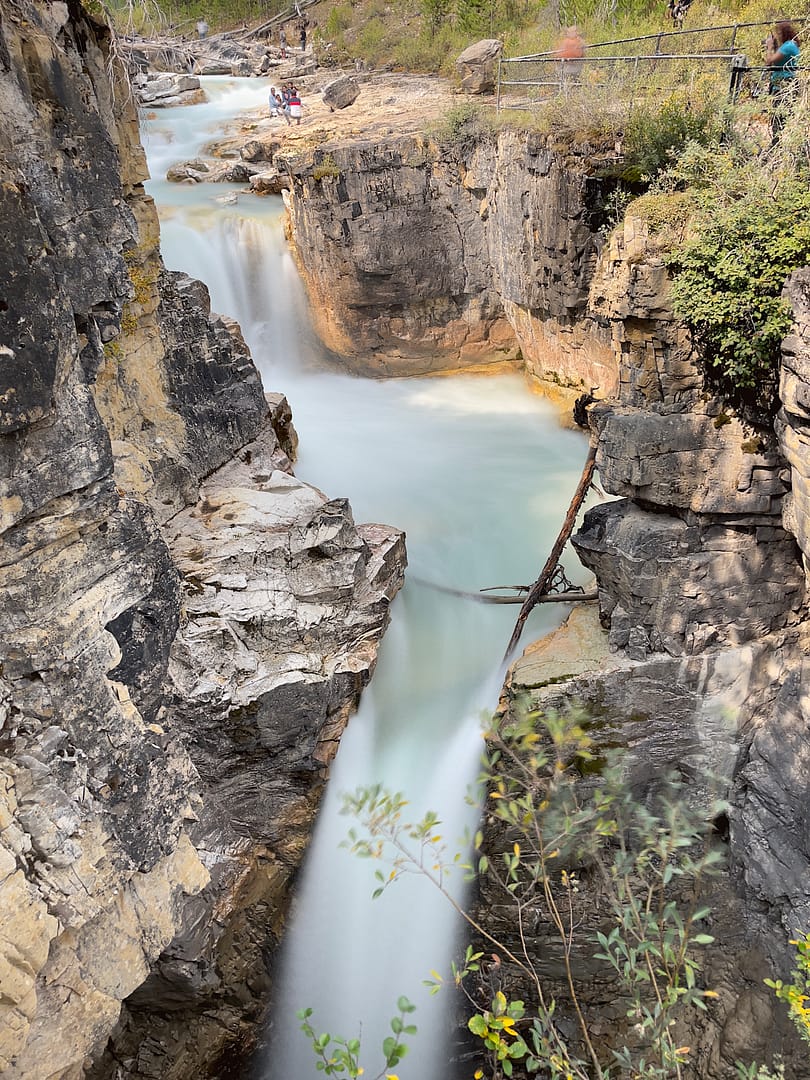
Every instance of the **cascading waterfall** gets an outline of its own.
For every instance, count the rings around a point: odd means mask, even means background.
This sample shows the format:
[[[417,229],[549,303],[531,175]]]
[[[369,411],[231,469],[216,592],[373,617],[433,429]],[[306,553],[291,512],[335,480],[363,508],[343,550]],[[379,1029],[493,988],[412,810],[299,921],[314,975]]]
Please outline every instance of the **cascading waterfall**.
[[[422,984],[432,968],[447,974],[459,933],[458,922],[446,901],[418,876],[399,881],[373,902],[373,868],[339,846],[352,823],[339,814],[341,794],[375,782],[406,794],[416,819],[429,809],[438,811],[450,850],[461,846],[464,827],[474,827],[477,812],[464,799],[479,767],[481,710],[493,708],[500,685],[498,663],[518,609],[480,604],[434,590],[426,581],[465,590],[532,581],[548,553],[578,476],[587,447],[580,433],[560,430],[552,408],[515,374],[376,381],[354,378],[339,371],[313,336],[303,289],[283,240],[281,200],[239,195],[236,205],[223,205],[220,186],[177,187],[156,179],[150,186],[160,211],[166,265],[201,277],[211,289],[213,308],[239,320],[267,388],[287,393],[301,441],[297,475],[335,497],[348,494],[357,521],[384,521],[407,530],[409,578],[395,606],[374,679],[342,741],[297,893],[285,947],[268,1052],[259,1069],[263,1080],[302,1080],[320,1075],[294,1015],[298,1008],[313,1007],[315,1027],[351,1038],[362,1034],[367,1077],[374,1076],[381,1064],[379,1046],[402,993],[417,1004],[418,1035],[397,1071],[402,1080],[447,1080],[442,994],[431,1000]],[[242,81],[205,80],[214,95],[212,105],[164,111],[151,125],[146,139],[153,175],[160,176],[171,162],[192,156],[234,112],[264,101],[264,87]],[[561,613],[548,607],[534,612],[526,633],[538,637],[560,620]]]

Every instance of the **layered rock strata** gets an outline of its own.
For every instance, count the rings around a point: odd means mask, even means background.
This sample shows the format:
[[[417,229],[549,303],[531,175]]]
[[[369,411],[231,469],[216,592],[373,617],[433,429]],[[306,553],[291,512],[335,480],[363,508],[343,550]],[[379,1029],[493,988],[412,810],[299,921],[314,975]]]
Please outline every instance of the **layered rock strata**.
[[[201,1075],[257,1019],[266,989],[266,957],[284,918],[287,882],[300,857],[326,764],[370,671],[405,564],[401,533],[381,526],[354,526],[348,506],[301,484],[290,473],[294,436],[284,399],[267,399],[237,326],[211,313],[205,287],[161,266],[155,209],[142,188],[146,173],[131,96],[119,76],[107,29],[77,3],[0,3],[0,223],[9,245],[0,284],[0,699],[0,1071],[11,1078],[81,1077],[102,1052],[128,998],[130,1003],[99,1075]],[[146,1039],[154,1007],[173,1017]]]
[[[517,357],[519,352],[528,370],[545,378],[610,394],[616,386],[616,366],[609,332],[601,318],[588,310],[589,291],[602,241],[598,233],[610,184],[597,176],[610,156],[587,150],[575,155],[555,151],[546,137],[505,132],[493,137],[471,134],[463,127],[443,137],[412,136],[365,143],[336,142],[299,154],[275,154],[274,164],[291,175],[290,232],[324,340],[368,374],[403,373]]]
[[[573,545],[598,579],[600,612],[579,610],[552,641],[528,649],[512,670],[503,707],[508,711],[581,703],[592,716],[596,758],[612,747],[625,746],[628,783],[642,799],[673,768],[685,779],[708,814],[714,795],[729,801],[728,820],[718,824],[718,843],[728,854],[728,873],[711,889],[708,928],[718,944],[705,951],[702,984],[718,993],[707,1014],[686,1021],[682,1041],[691,1048],[685,1075],[704,1078],[735,1076],[735,1061],[765,1060],[778,1051],[787,1055],[790,1076],[809,1075],[783,1011],[762,980],[791,970],[789,939],[808,926],[809,835],[801,805],[807,794],[805,658],[806,644],[804,494],[806,419],[807,273],[796,274],[788,290],[795,314],[795,331],[785,344],[779,441],[727,414],[703,384],[700,369],[684,350],[682,335],[667,306],[667,283],[652,247],[646,249],[644,223],[629,219],[602,254],[589,301],[608,320],[620,367],[616,398],[590,407],[601,485],[616,498],[587,512]],[[585,974],[584,1000],[600,1044],[633,1040],[621,998],[584,934],[576,948],[577,965]],[[530,947],[544,973],[565,1000],[563,956],[550,928],[539,917]],[[591,897],[586,872],[583,876],[582,925],[592,933],[610,928]],[[487,924],[512,942],[514,933],[485,891]]]

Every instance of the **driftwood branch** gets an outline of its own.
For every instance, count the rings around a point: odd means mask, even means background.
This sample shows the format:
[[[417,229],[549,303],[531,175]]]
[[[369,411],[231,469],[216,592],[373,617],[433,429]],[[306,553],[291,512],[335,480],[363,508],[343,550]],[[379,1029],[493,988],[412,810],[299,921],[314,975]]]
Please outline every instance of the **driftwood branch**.
[[[591,445],[580,480],[564,520],[563,525],[539,578],[535,582],[524,600],[514,629],[505,653],[504,660],[508,660],[517,645],[527,618],[534,607],[547,592],[553,575],[565,546],[573,529],[579,509],[590,487],[595,466],[596,447]]]
[[[243,37],[247,40],[266,36],[274,27],[302,17],[304,11],[318,0],[299,0],[299,2],[277,14],[267,21],[245,33]]]
[[[529,586],[508,586],[492,587],[475,592],[471,592],[454,588],[409,575],[409,579],[425,587],[450,595],[472,600],[480,603],[499,604],[516,604],[523,603],[524,598],[520,596],[488,595],[491,588],[512,588],[528,591]],[[538,599],[537,603],[547,603],[587,601],[598,599],[598,592],[575,589],[560,593],[546,594]]]

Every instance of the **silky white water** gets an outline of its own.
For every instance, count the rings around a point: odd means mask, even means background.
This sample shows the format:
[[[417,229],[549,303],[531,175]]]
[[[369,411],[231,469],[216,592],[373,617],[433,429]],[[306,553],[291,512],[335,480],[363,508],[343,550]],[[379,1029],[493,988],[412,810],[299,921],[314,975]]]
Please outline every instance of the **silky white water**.
[[[583,435],[560,429],[553,409],[516,374],[373,381],[347,375],[315,339],[308,317],[306,297],[283,238],[281,200],[239,194],[236,205],[222,205],[223,185],[173,186],[160,179],[170,163],[193,156],[236,111],[264,103],[267,88],[254,80],[204,80],[214,100],[207,106],[167,110],[145,124],[145,139],[162,226],[162,250],[167,265],[205,280],[215,309],[239,320],[267,389],[287,393],[301,441],[296,474],[333,497],[348,496],[356,521],[382,521],[406,530],[409,565],[406,585],[395,603],[374,679],[343,739],[297,891],[281,967],[267,1053],[258,1072],[270,1080],[305,1080],[320,1075],[295,1017],[296,1010],[310,1005],[317,1029],[363,1039],[365,1075],[374,1077],[382,1064],[378,1048],[403,993],[417,1004],[412,1050],[396,1070],[401,1080],[446,1080],[447,1072],[442,995],[431,1000],[422,984],[432,968],[447,974],[460,929],[449,906],[422,877],[400,881],[372,902],[374,866],[339,847],[352,823],[339,813],[342,793],[378,782],[409,797],[415,819],[430,808],[439,811],[451,851],[461,847],[463,828],[475,825],[476,812],[464,800],[478,770],[481,713],[497,701],[501,658],[519,608],[487,605],[434,590],[429,582],[468,591],[533,581],[548,555],[580,473],[587,448]],[[539,636],[558,622],[564,613],[550,605],[535,610],[523,639]],[[565,565],[572,580],[585,580],[571,553]]]

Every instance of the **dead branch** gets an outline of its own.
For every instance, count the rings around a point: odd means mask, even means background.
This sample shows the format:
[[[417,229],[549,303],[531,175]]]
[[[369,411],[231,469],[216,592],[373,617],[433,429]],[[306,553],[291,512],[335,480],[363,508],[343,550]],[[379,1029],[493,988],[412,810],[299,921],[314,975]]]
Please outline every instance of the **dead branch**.
[[[409,575],[409,580],[436,591],[481,603],[500,604],[516,604],[524,602],[524,598],[519,596],[488,595],[492,588],[513,588],[526,591],[529,586],[512,586],[492,587],[475,592],[471,592],[442,585],[422,578]],[[538,598],[537,603],[570,603],[580,601],[591,601],[598,598],[597,591],[586,592],[580,589],[575,589],[555,594],[548,593]]]
[[[596,447],[591,445],[580,480],[564,520],[563,525],[539,578],[532,586],[524,601],[503,659],[508,660],[518,643],[522,631],[529,614],[534,607],[547,592],[561,555],[573,529],[579,509],[590,488],[596,461]]]

